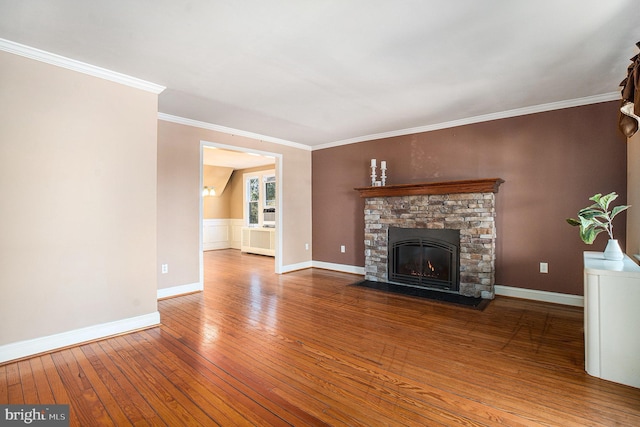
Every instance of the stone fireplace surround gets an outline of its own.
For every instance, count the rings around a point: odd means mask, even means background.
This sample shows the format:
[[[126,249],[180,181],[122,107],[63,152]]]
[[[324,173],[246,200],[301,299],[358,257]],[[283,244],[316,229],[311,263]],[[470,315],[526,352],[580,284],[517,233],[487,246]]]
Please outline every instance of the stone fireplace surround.
[[[405,228],[454,229],[460,230],[460,284],[459,293],[466,296],[479,297],[490,299],[494,297],[496,248],[495,205],[495,194],[503,180],[498,178],[486,179],[398,185],[356,188],[365,200],[364,214],[365,218],[365,280],[387,282],[388,250],[388,230],[390,226]]]

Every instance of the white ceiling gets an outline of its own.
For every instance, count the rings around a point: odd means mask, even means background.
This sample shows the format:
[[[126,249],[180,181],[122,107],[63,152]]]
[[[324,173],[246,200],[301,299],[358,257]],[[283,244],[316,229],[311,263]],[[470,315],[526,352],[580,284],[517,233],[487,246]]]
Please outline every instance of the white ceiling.
[[[215,166],[228,167],[235,169],[241,169],[272,165],[275,167],[275,158],[255,153],[249,153],[224,149],[209,147],[203,147],[203,164]]]
[[[469,120],[534,111],[541,105],[552,104],[548,108],[614,99],[640,38],[640,5],[637,0],[369,0],[136,0],[83,1],[71,0],[0,0],[0,37],[12,41],[166,86],[158,98],[161,113],[318,148]]]

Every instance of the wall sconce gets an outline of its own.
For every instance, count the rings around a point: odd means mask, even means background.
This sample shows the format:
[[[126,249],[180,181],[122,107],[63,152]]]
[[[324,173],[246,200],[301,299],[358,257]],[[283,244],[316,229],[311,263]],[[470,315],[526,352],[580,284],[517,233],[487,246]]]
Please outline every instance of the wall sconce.
[[[205,186],[202,193],[203,197],[210,196],[215,196],[216,194],[215,188],[213,187],[211,187]]]

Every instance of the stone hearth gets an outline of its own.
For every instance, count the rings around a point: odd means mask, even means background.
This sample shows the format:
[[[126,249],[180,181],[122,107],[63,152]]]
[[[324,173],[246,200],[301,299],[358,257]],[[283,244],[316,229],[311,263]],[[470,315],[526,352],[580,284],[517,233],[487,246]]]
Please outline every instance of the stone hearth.
[[[495,194],[503,180],[495,178],[490,179],[375,187],[356,188],[365,200],[365,279],[373,281],[389,281],[387,276],[388,260],[388,230],[390,226],[406,228],[448,229],[460,230],[460,284],[459,293],[466,296],[494,298],[496,244],[495,209]]]

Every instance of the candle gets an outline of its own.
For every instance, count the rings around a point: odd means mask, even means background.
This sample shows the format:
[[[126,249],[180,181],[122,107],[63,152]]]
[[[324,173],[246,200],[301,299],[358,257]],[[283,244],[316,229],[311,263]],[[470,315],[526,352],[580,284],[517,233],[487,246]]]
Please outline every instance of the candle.
[[[386,161],[381,161],[381,167],[382,169],[386,169]]]
[[[371,167],[376,167],[376,159],[371,159]]]

